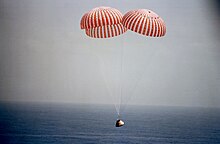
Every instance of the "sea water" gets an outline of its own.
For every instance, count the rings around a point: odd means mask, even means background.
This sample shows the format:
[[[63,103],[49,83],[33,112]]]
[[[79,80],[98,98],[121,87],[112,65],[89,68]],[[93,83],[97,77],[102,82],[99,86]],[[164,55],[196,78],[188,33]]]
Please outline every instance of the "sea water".
[[[116,128],[115,126],[115,122],[117,118],[114,106],[110,105],[61,104],[43,103],[6,103],[0,102],[0,143],[3,144],[82,144],[86,143],[91,144],[115,144],[131,144],[135,143],[152,144],[166,144],[170,143],[185,144],[220,144],[220,109],[218,108],[173,107],[155,106],[128,106],[122,115],[122,118],[125,123],[124,127]]]

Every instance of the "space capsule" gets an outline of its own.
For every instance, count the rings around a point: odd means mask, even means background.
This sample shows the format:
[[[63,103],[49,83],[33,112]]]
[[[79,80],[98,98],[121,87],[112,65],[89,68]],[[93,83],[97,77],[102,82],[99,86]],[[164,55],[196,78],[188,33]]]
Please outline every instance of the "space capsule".
[[[120,127],[124,125],[124,122],[122,120],[118,119],[116,122],[115,126],[118,127]]]

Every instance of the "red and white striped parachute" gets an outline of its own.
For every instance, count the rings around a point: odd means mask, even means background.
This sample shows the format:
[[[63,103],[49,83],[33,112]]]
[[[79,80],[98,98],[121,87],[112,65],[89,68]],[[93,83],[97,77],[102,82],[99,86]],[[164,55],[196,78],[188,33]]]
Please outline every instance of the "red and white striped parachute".
[[[123,17],[122,23],[126,28],[138,33],[146,36],[157,37],[161,37],[165,35],[166,31],[166,27],[164,22],[157,14],[150,10],[144,9],[139,9],[137,10],[132,10],[126,13]]]
[[[122,18],[123,16],[120,11],[114,8],[108,7],[97,7],[88,12],[84,14],[81,20],[80,25],[81,29],[85,29],[85,33],[89,36],[95,38],[108,38],[112,37],[117,36],[124,33],[127,29],[122,25]]]

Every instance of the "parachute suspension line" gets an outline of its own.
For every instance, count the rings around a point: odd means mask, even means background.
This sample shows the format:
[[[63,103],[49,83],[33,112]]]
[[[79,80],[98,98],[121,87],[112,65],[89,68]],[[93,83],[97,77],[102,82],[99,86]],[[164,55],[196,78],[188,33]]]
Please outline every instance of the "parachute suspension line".
[[[118,112],[119,110],[118,117],[120,117],[120,111],[122,103],[123,91],[123,79],[124,81],[123,77],[124,79],[123,74],[123,70],[124,66],[123,68],[124,62],[124,38],[122,38],[121,52],[121,56],[120,69],[121,67],[120,74],[120,90],[119,97],[120,95],[119,99],[120,98],[119,104],[119,108]]]
[[[144,75],[144,73],[148,68],[152,62],[153,58],[156,54],[156,52],[154,52],[152,56],[151,56],[149,61],[148,61],[147,65],[136,80],[135,84],[130,90],[130,94],[126,100],[125,99],[124,106],[121,110],[122,111],[124,111],[125,110],[128,103],[133,96],[136,89],[141,80],[141,79]],[[158,51],[160,49],[159,47]]]
[[[105,86],[107,90],[108,95],[111,97],[113,96],[113,95],[108,84],[107,83],[106,74],[105,76],[104,69],[105,63],[104,62],[100,57],[100,56],[93,52],[89,49],[89,52],[95,56],[98,60],[99,62],[99,66],[102,76],[104,80]],[[119,116],[119,110],[116,105],[115,103],[114,105],[117,113]]]

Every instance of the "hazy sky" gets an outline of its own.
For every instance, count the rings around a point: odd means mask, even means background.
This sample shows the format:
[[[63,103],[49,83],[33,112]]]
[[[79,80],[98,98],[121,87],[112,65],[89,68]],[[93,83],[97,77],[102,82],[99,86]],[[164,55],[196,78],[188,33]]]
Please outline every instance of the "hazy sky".
[[[207,0],[195,0],[191,1],[177,0],[110,0],[106,1],[86,0],[0,0],[0,100],[27,101],[44,101],[63,102],[86,103],[114,103],[114,96],[118,96],[119,92],[119,79],[123,78],[123,101],[129,100],[129,104],[160,105],[195,106],[205,106],[218,107],[220,103],[220,36],[219,31],[220,20],[218,4],[213,1]],[[123,35],[110,39],[95,39],[87,37],[79,25],[82,15],[86,12],[97,6],[109,6],[119,9],[123,14],[132,9],[143,8],[152,10],[163,18],[167,27],[167,33],[165,37],[159,38],[150,38],[128,31]],[[120,77],[121,61],[123,55],[123,77]]]

